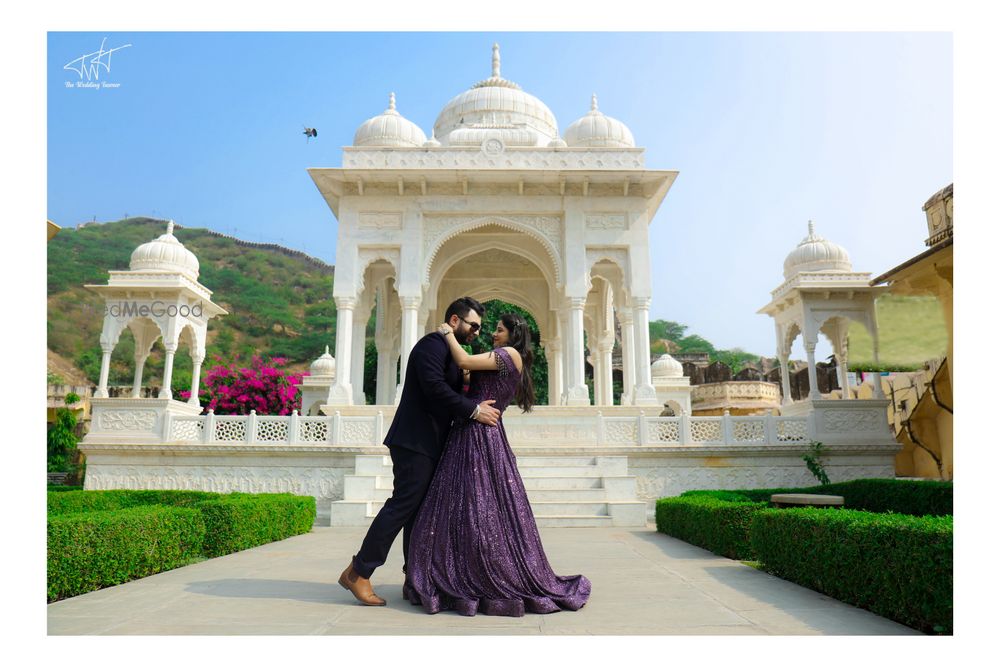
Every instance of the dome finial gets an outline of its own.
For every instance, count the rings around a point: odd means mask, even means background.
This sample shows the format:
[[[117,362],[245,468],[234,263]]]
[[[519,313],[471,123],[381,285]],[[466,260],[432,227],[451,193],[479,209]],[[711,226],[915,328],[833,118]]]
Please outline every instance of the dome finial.
[[[325,353],[323,353],[329,355],[329,347],[327,344],[325,347]]]
[[[396,111],[396,100],[394,92],[390,92],[389,105],[389,110],[392,111]]]
[[[808,224],[808,233],[810,237],[815,236],[815,226],[813,221],[809,219]]]
[[[492,78],[500,78],[500,60],[499,47],[498,43],[494,43],[493,47],[492,66]]]
[[[169,235],[173,234],[174,225],[174,221],[172,220],[168,220],[167,232],[165,232]]]
[[[597,97],[596,93],[593,93],[592,96],[591,107],[591,111],[594,112],[598,111],[598,106]]]

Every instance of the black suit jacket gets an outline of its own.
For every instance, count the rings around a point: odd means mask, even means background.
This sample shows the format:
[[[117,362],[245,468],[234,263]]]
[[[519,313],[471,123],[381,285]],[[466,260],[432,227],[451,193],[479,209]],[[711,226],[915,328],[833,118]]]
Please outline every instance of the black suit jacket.
[[[392,447],[398,447],[418,452],[436,459],[441,455],[451,422],[455,418],[469,418],[477,404],[461,394],[462,372],[453,359],[447,342],[441,334],[433,331],[419,340],[410,352],[400,402],[383,444]]]

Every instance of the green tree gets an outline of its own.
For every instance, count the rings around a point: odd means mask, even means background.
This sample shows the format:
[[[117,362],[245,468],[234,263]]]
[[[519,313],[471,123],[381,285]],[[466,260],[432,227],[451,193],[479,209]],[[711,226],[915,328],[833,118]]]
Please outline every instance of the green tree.
[[[57,408],[55,422],[49,429],[47,435],[47,472],[67,472],[71,470],[72,458],[77,445],[78,439],[76,435],[77,420],[74,411],[68,407]],[[70,406],[80,401],[80,397],[71,391],[65,396],[65,405]]]

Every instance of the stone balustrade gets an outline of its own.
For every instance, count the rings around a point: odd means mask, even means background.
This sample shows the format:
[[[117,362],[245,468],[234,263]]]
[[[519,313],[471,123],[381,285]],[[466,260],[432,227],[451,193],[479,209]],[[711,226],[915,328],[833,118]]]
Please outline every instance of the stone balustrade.
[[[703,417],[654,417],[646,416],[606,417],[599,413],[595,415],[578,415],[565,424],[556,419],[533,420],[529,429],[517,419],[506,429],[514,446],[559,442],[599,446],[638,446],[759,445],[804,443],[809,441],[809,417],[737,416]],[[231,443],[269,445],[377,446],[381,444],[389,424],[384,414],[343,416],[339,412],[331,416],[264,416],[254,413],[244,416],[201,415],[191,416],[172,416],[166,420],[163,435],[163,443],[201,443],[210,444]]]

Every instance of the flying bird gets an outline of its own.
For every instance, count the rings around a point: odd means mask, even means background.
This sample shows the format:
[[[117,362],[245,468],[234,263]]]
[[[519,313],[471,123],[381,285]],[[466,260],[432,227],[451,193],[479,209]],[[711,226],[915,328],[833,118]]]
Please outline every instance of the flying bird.
[[[309,139],[317,137],[317,131],[315,128],[305,127],[304,125],[304,130],[303,134],[305,134],[308,142]]]

